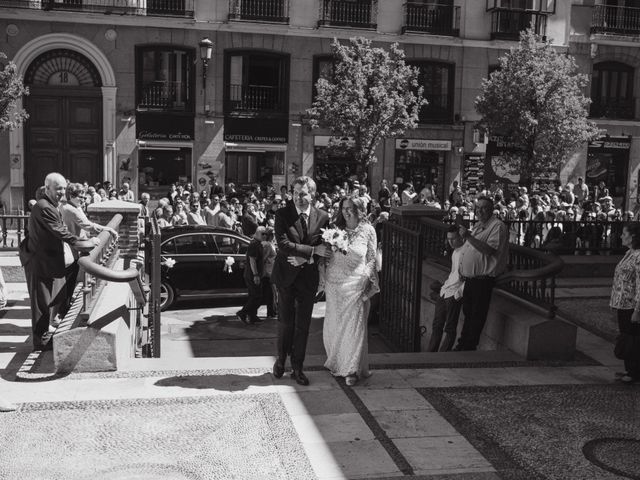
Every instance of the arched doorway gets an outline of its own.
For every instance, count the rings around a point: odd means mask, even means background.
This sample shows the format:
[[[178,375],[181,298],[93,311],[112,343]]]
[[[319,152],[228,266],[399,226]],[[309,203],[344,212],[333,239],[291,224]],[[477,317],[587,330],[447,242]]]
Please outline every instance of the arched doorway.
[[[42,184],[47,172],[58,171],[72,181],[94,183],[103,179],[103,127],[101,77],[93,63],[82,54],[68,49],[53,49],[39,55],[29,66],[24,76],[25,84],[30,88],[30,95],[25,98],[25,107],[30,116],[25,126],[25,166],[24,170],[25,192],[25,201],[34,197],[36,189]]]

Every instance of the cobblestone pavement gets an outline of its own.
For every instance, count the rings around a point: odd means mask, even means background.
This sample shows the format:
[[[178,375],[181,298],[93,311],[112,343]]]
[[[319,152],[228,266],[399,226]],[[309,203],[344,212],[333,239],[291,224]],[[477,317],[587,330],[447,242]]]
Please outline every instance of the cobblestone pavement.
[[[640,429],[639,387],[618,385],[612,380],[621,363],[611,355],[611,344],[581,329],[577,347],[586,355],[581,361],[565,364],[530,363],[509,352],[473,352],[426,354],[373,354],[374,376],[351,388],[322,369],[323,355],[311,355],[308,362],[309,387],[299,387],[287,375],[278,381],[270,373],[273,357],[178,357],[136,360],[123,371],[99,374],[73,374],[60,378],[47,373],[47,355],[37,358],[30,353],[28,304],[21,284],[10,284],[11,301],[0,317],[0,396],[20,406],[16,412],[0,413],[0,474],[18,458],[25,469],[34,462],[47,466],[39,478],[146,479],[237,478],[241,479],[286,478],[422,478],[436,480],[565,478],[582,479],[637,478],[637,464],[618,452],[636,453]],[[558,454],[541,447],[546,436],[551,434],[572,470],[557,471],[549,468]],[[40,444],[47,451],[40,456],[31,446]],[[49,436],[51,429],[60,430],[62,437]],[[70,472],[65,478],[45,472]],[[581,435],[566,435],[570,426]],[[530,454],[531,445],[538,445],[536,455]]]

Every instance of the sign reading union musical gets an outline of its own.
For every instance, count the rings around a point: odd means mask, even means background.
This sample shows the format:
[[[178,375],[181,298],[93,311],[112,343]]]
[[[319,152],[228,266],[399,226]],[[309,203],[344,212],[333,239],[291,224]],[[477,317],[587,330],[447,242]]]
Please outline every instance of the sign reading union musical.
[[[417,150],[440,151],[451,151],[452,147],[452,142],[449,140],[436,140],[414,139],[396,139],[396,149]]]

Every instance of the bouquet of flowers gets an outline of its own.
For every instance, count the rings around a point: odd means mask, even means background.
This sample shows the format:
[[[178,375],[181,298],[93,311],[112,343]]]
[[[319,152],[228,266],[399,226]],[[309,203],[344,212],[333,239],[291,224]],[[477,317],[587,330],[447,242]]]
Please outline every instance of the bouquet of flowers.
[[[167,267],[168,268],[172,268],[175,264],[176,263],[174,259],[169,257],[161,257],[161,264]]]
[[[229,256],[228,256],[225,261],[225,265],[224,270],[226,273],[232,273],[232,267],[235,263],[235,259],[233,257]]]
[[[334,228],[328,228],[324,229],[321,229],[322,233],[322,240],[330,246],[333,252],[340,252],[346,255],[349,242],[345,231],[340,229]]]

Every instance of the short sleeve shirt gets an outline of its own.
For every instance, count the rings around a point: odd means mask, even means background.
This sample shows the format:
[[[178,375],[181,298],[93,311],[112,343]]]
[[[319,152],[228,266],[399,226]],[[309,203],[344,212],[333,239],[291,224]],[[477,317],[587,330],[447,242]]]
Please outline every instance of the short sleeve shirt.
[[[496,249],[496,253],[490,255],[484,254],[471,245],[467,240],[461,248],[461,253],[460,272],[463,277],[471,278],[479,276],[495,276],[499,275],[505,271],[508,263],[508,230],[505,224],[494,216],[485,225],[477,224],[471,231],[472,236],[486,243],[491,247]]]

